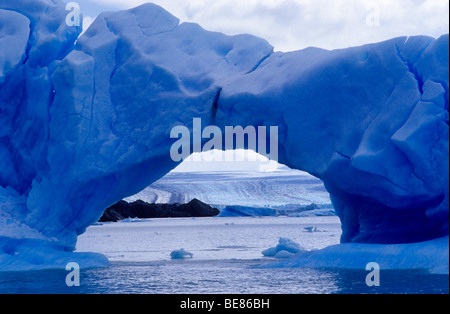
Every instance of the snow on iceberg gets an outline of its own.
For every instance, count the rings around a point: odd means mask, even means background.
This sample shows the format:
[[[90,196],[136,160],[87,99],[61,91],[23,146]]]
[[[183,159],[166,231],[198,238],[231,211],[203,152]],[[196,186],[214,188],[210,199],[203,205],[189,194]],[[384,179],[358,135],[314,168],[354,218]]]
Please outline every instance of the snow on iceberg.
[[[0,199],[8,200],[0,205],[0,226],[7,226],[0,231],[0,270],[13,259],[41,268],[56,261],[58,253],[65,254],[75,249],[76,239],[91,224],[97,221],[107,207],[142,190],[177,166],[170,158],[170,130],[176,125],[186,125],[191,131],[193,118],[201,118],[204,124],[220,126],[279,126],[279,161],[291,168],[307,171],[324,181],[343,226],[342,242],[389,243],[406,243],[424,241],[448,235],[449,215],[448,75],[449,43],[448,34],[437,39],[422,36],[397,38],[380,43],[332,51],[314,48],[288,53],[274,52],[272,46],[262,39],[248,35],[229,36],[205,30],[195,24],[182,22],[155,4],[147,4],[130,10],[101,14],[80,38],[81,27],[66,26],[64,2],[55,0],[0,0]],[[49,261],[32,258],[36,241],[56,254],[47,254]]]

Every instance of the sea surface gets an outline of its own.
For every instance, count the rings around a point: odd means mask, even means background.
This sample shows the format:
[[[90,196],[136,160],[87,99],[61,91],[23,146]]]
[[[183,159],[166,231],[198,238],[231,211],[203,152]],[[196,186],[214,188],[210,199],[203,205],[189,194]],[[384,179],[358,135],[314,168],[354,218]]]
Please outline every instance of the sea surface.
[[[367,270],[306,269],[302,268],[268,268],[261,267],[277,260],[263,257],[261,250],[276,246],[280,237],[289,238],[307,250],[319,249],[339,243],[341,232],[339,219],[335,217],[309,217],[221,218],[129,220],[125,222],[109,223],[92,226],[78,239],[77,252],[97,252],[106,255],[111,262],[112,267],[80,270],[80,287],[67,287],[66,280],[69,271],[58,270],[0,273],[0,293],[57,293],[80,294],[362,294],[383,294],[387,293],[410,294],[449,293],[449,275],[431,275],[419,270],[381,270],[379,287],[370,287],[366,285]],[[193,254],[192,258],[177,260],[170,259],[170,253],[181,248]]]

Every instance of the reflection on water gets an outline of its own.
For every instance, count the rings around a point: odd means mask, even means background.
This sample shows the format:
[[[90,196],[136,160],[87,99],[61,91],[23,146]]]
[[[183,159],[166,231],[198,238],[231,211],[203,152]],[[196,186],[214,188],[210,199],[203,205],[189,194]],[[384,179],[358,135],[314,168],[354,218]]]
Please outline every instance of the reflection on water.
[[[149,263],[114,263],[112,267],[100,269],[81,270],[81,287],[67,287],[65,283],[67,271],[44,271],[13,273],[0,273],[0,293],[40,293],[121,294],[260,294],[320,294],[403,293],[417,294],[422,293],[449,293],[449,275],[429,275],[417,270],[387,271],[381,271],[381,287],[367,287],[365,283],[366,271],[341,270],[295,269],[265,269],[257,268],[265,261],[259,260],[232,260],[220,261],[213,261],[173,261]]]

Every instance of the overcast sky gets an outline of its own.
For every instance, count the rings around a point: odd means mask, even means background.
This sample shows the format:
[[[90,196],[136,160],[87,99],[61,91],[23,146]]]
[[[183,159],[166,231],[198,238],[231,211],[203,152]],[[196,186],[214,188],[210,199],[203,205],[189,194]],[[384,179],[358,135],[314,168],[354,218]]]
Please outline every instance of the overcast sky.
[[[286,51],[302,49],[311,46],[329,49],[343,48],[381,41],[400,36],[425,35],[436,37],[449,32],[449,0],[443,0],[154,0],[153,2],[163,7],[182,21],[195,22],[207,30],[218,31],[231,35],[247,33],[262,37],[269,41],[277,50]],[[99,12],[106,11],[128,9],[150,1],[140,0],[77,0],[88,24]]]

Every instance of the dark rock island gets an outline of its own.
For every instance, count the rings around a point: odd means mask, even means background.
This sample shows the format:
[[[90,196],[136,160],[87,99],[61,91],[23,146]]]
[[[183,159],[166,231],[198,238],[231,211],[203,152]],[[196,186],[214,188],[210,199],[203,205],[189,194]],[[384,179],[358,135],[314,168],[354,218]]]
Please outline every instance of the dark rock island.
[[[139,200],[129,203],[123,200],[108,208],[103,214],[99,221],[102,222],[116,222],[128,218],[140,218],[144,219],[153,218],[170,218],[193,217],[210,217],[217,216],[220,212],[219,210],[208,205],[196,199],[194,199],[186,204],[152,204]]]

